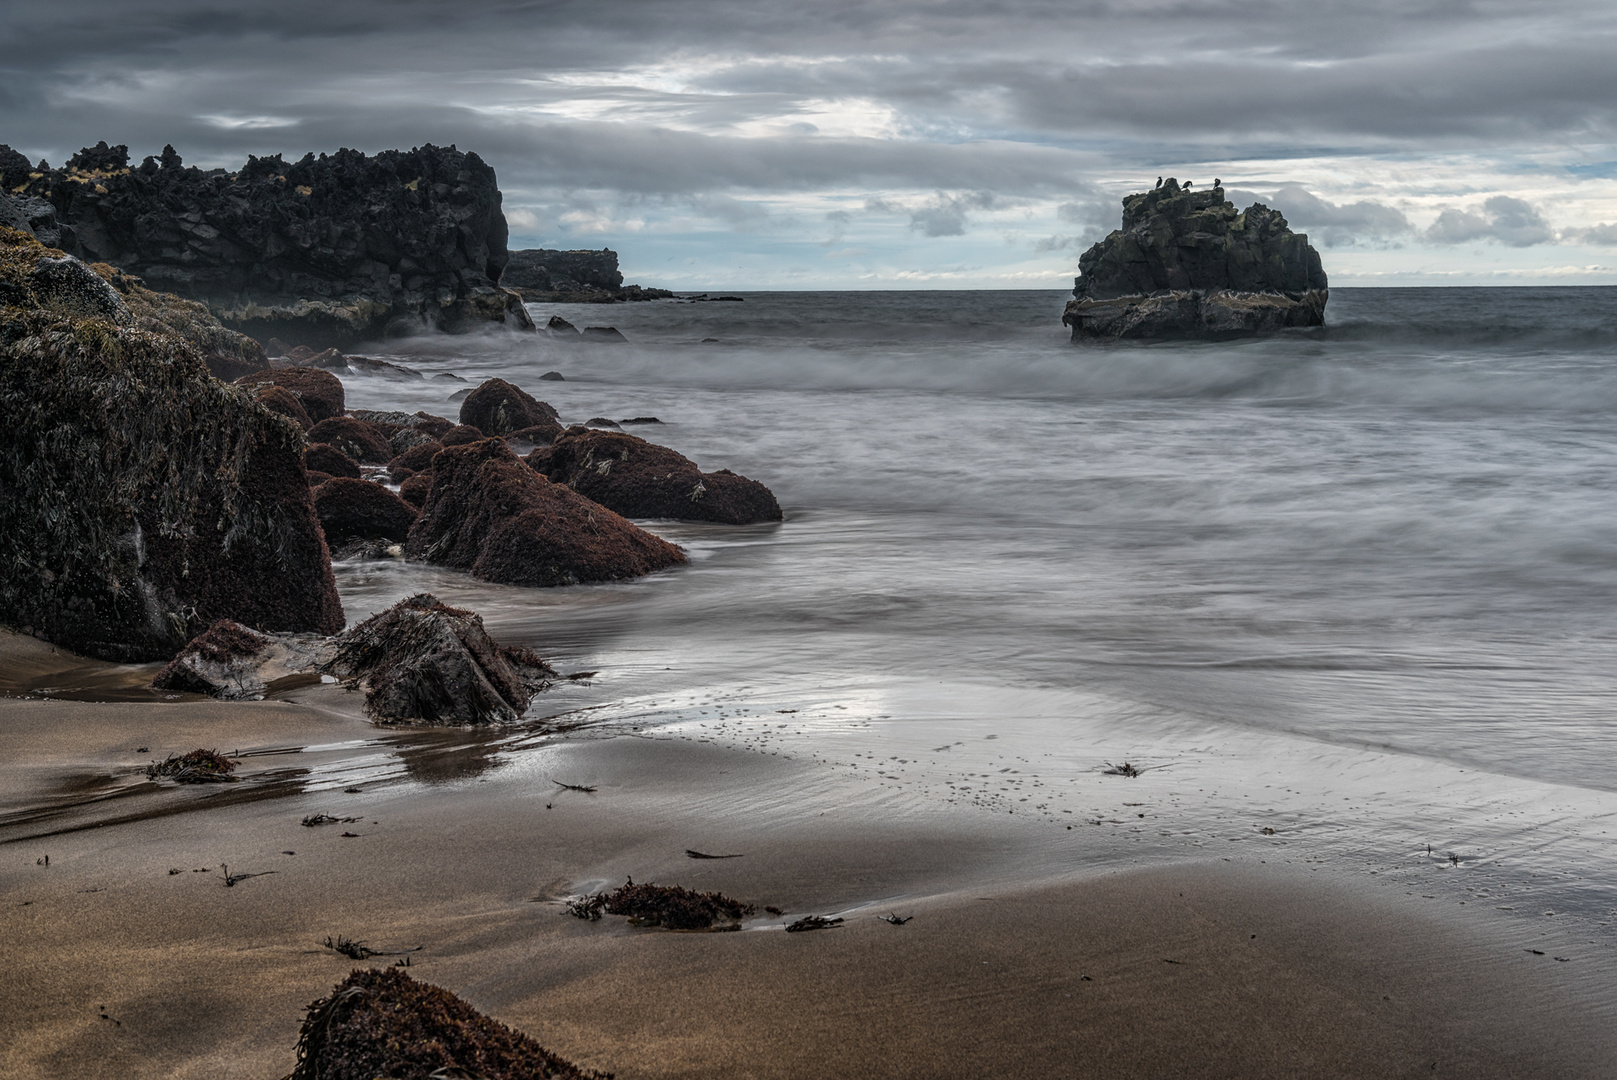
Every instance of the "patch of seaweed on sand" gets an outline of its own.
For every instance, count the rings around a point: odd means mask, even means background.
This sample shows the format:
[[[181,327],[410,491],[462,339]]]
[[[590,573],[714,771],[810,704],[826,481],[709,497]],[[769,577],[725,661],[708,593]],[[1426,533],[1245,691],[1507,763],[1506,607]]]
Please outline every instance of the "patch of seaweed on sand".
[[[600,920],[603,913],[628,917],[633,924],[651,927],[659,926],[672,930],[730,930],[739,928],[740,920],[754,912],[754,905],[740,903],[717,892],[700,893],[677,886],[637,885],[630,878],[624,886],[610,892],[587,895],[567,902],[567,911],[574,916],[592,921]]]
[[[216,751],[198,748],[183,755],[171,755],[162,762],[154,762],[146,768],[146,776],[151,779],[170,779],[178,783],[191,784],[236,782],[240,779],[233,775],[237,764]]]

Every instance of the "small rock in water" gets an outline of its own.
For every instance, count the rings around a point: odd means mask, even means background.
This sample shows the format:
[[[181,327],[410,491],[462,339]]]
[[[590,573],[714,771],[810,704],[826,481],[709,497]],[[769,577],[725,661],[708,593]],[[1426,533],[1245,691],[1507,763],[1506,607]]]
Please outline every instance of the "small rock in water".
[[[560,372],[554,371],[549,371],[540,376],[541,381],[566,381],[564,376]]]
[[[619,343],[626,342],[627,338],[614,327],[597,327],[593,326],[584,328],[581,336],[586,340],[607,343]]]
[[[585,426],[593,428],[598,428],[619,429],[619,424],[609,419],[602,417],[595,417],[587,420]]]

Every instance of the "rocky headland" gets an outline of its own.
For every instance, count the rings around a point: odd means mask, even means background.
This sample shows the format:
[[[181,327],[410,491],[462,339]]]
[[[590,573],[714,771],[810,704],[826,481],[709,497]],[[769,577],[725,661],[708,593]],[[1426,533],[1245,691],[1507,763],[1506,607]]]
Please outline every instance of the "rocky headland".
[[[287,162],[279,156],[253,157],[238,171],[186,167],[172,147],[131,166],[127,146],[100,144],[77,153],[61,169],[35,163],[0,145],[0,182],[6,190],[0,220],[88,262],[107,262],[160,288],[205,303],[223,325],[266,342],[272,335],[294,345],[326,346],[431,328],[454,332],[493,322],[533,328],[518,296],[499,285],[508,258],[507,229],[494,171],[474,153],[430,145],[371,156],[349,149]]]
[[[625,285],[618,264],[618,254],[610,249],[588,250],[526,249],[511,252],[502,284],[527,300],[554,303],[609,303],[674,298],[672,291],[633,284]]]
[[[1280,213],[1259,203],[1239,212],[1218,184],[1202,192],[1171,177],[1152,190],[1125,197],[1122,226],[1082,255],[1073,300],[1067,303],[1062,322],[1071,327],[1073,340],[1227,338],[1323,324],[1329,285],[1319,257],[1304,235],[1293,233]]]

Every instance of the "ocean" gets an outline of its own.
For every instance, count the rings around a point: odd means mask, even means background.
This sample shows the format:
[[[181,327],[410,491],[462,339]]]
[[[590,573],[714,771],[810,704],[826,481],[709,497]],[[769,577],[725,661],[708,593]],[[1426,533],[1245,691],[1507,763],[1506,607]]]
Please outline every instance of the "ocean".
[[[864,779],[892,813],[1020,817],[1049,836],[1047,855],[1029,874],[1185,858],[1247,858],[1376,881],[1399,894],[1610,956],[1617,930],[1617,288],[1333,289],[1325,328],[1242,342],[1073,346],[1060,322],[1062,291],[740,293],[744,301],[529,306],[536,319],[618,327],[627,344],[588,344],[504,331],[390,341],[357,350],[408,366],[424,378],[345,377],[350,407],[458,413],[453,393],[499,375],[557,407],[564,422],[656,416],[630,432],[768,484],[785,510],[784,523],[743,527],[644,522],[691,553],[689,566],[634,582],[551,590],[491,586],[440,570],[391,561],[339,563],[338,582],[351,622],[421,589],[481,612],[498,638],[532,647],[563,671],[598,674],[540,696],[523,731],[452,737],[477,751],[415,775],[383,756],[365,767],[434,785],[511,769],[555,740],[629,733],[721,743]]]

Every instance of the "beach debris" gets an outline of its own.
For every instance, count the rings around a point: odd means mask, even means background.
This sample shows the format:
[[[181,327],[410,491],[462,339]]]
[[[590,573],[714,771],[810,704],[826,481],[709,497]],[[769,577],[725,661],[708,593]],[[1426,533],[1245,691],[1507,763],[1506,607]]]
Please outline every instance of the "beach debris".
[[[151,779],[167,778],[179,783],[199,784],[203,783],[236,782],[239,778],[231,775],[236,768],[236,763],[221,755],[217,751],[198,748],[183,755],[171,755],[162,762],[154,762],[146,768],[146,776]]]
[[[566,790],[588,793],[593,793],[597,791],[596,787],[592,786],[571,784],[553,780],[552,783]]]
[[[1276,835],[1277,831],[1271,827],[1264,827],[1259,829],[1260,834],[1265,835]]]
[[[685,854],[692,859],[729,859],[743,857],[743,854],[711,854],[705,853],[691,849],[686,849]]]
[[[378,1076],[522,1078],[545,1076],[554,1080],[609,1080],[609,1075],[583,1069],[549,1052],[529,1037],[482,1014],[447,990],[415,979],[399,966],[356,971],[335,987],[330,995],[308,1005],[296,1048],[296,1063],[286,1080],[369,1080]],[[468,1071],[465,1063],[474,1063],[475,1071]]]
[[[329,935],[323,943],[324,947],[355,960],[364,960],[374,956],[403,956],[421,950],[422,946],[391,950],[372,949],[363,941],[358,941],[339,934],[335,939]]]
[[[786,932],[792,933],[835,928],[841,925],[845,921],[840,917],[827,917],[811,915],[799,919],[786,927]]]
[[[785,910],[772,905],[768,905],[764,909],[767,914],[774,916],[781,916],[785,914]]]
[[[561,677],[565,680],[570,681],[588,681],[594,678],[598,673],[598,671],[580,671],[567,674]]]
[[[1163,962],[1166,963],[1176,965],[1183,965],[1185,961],[1174,959],[1163,958]]]
[[[316,827],[328,824],[341,823],[350,823],[360,821],[361,817],[342,817],[321,813],[305,816],[301,821],[301,825],[305,827]]]
[[[36,865],[43,866],[49,866],[50,862],[48,854],[36,859]]]
[[[225,874],[224,883],[226,887],[232,887],[239,882],[252,878],[276,873],[276,871],[250,872],[235,874],[231,874],[226,863],[220,865]]]
[[[340,838],[357,838],[361,835],[346,831],[340,834]]]
[[[738,929],[742,918],[753,913],[755,908],[715,892],[699,893],[679,886],[637,885],[629,878],[624,886],[610,892],[588,895],[568,901],[566,907],[569,914],[592,921],[598,921],[602,913],[626,916],[636,925],[661,926],[671,930]]]
[[[895,913],[888,913],[890,914],[874,916],[880,920],[886,922],[892,925],[901,926],[912,920],[914,916],[899,916]]]

